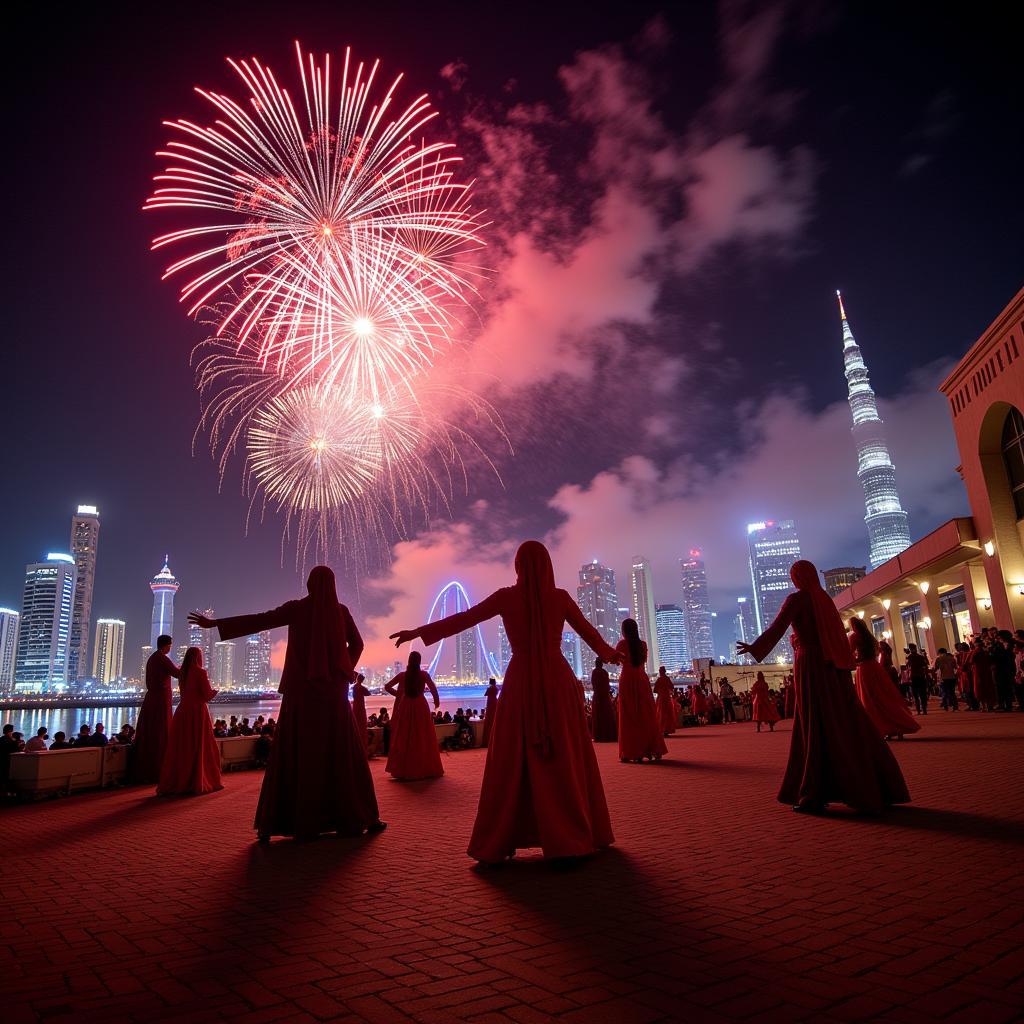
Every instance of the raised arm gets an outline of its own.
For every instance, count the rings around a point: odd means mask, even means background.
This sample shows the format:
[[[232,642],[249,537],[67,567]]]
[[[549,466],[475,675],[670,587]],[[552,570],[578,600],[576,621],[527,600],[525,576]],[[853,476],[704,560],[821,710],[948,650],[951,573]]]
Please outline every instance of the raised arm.
[[[413,630],[392,634],[391,638],[396,640],[396,646],[418,638],[422,640],[425,645],[430,646],[442,639],[462,632],[500,613],[504,591],[500,589],[478,604],[466,610]]]
[[[439,708],[439,697],[437,689],[433,680],[428,672],[424,671],[422,673],[426,687],[430,692],[433,699],[435,710]]]
[[[194,621],[190,615],[190,620],[206,629],[216,625],[222,640],[229,640],[257,633],[289,624],[294,610],[298,602],[290,601],[275,609],[260,613],[249,614],[210,620],[198,615]]]
[[[566,608],[565,619],[572,628],[597,655],[607,662],[618,662],[620,658],[618,653],[615,649],[611,648],[600,634],[589,622],[584,616],[577,603],[566,593]]]
[[[785,600],[774,621],[756,640],[749,644],[737,643],[737,653],[742,654],[750,654],[757,662],[761,662],[781,640],[787,629],[793,622],[795,615],[795,603],[797,599],[795,594],[790,594]]]

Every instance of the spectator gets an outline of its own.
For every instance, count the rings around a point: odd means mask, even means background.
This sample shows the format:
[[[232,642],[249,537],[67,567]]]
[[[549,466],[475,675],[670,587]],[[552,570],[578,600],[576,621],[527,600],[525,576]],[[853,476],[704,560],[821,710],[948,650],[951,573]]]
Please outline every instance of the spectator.
[[[381,754],[386,755],[389,753],[391,732],[390,723],[390,717],[386,708],[380,708],[377,718],[377,724],[382,730]]]
[[[224,738],[228,735],[226,723],[223,719],[217,719],[214,724],[214,736],[217,738]]]
[[[956,660],[944,646],[938,652],[934,665],[936,673],[939,679],[942,692],[941,707],[946,711],[951,709],[958,712],[959,708],[956,691],[957,673],[957,665]]]
[[[231,715],[227,731],[227,735],[231,737],[238,736],[239,734],[239,729],[237,716]]]
[[[255,742],[254,751],[254,757],[258,767],[265,767],[269,759],[273,740],[273,729],[268,725],[264,725],[261,730]]]
[[[0,740],[0,792],[6,791],[6,784],[9,774],[10,755],[18,750],[17,744],[13,737],[14,729],[12,723],[6,723],[3,727],[2,736]]]
[[[928,663],[926,658],[920,654],[916,644],[910,644],[908,649],[906,666],[909,677],[910,687],[918,715],[926,715],[927,711],[929,690]]]
[[[66,741],[66,734],[62,731],[55,732],[54,740],[51,744],[49,750],[62,750],[71,748],[72,744]]]
[[[91,726],[87,724],[82,724],[77,737],[72,743],[75,748],[92,746]]]
[[[998,705],[997,710],[1003,712],[1011,712],[1013,708],[1016,665],[1013,649],[1014,643],[1012,632],[1005,630],[999,630],[990,646],[990,653],[993,663],[993,670],[996,686]]]
[[[25,746],[25,752],[44,752],[47,750],[46,741],[48,738],[48,731],[46,727],[40,727],[34,737],[29,740]]]
[[[734,707],[735,692],[732,686],[726,678],[721,678],[719,688],[719,695],[721,699],[723,711],[723,721],[736,723],[736,719]]]
[[[91,746],[100,747],[104,747],[108,745],[109,739],[105,733],[105,729],[103,723],[96,723],[91,740]]]
[[[112,737],[111,741],[123,746],[130,746],[134,741],[135,729],[128,723],[124,723],[119,732]]]
[[[249,718],[244,717],[239,728],[240,735],[245,736],[253,736],[254,731],[249,722]]]

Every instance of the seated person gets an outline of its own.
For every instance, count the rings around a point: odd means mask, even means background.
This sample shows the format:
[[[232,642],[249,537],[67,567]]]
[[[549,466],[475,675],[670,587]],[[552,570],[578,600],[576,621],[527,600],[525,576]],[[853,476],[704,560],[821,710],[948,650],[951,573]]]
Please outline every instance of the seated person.
[[[92,746],[92,728],[87,724],[82,724],[78,735],[73,742],[73,747],[87,747]]]
[[[254,732],[247,717],[242,719],[241,725],[239,727],[239,734],[243,736],[252,736]]]
[[[270,734],[273,735],[276,731],[276,720],[272,717],[268,717],[266,723],[266,728],[270,729]]]
[[[49,748],[51,750],[56,750],[71,749],[72,744],[66,741],[66,735],[62,730],[55,733],[54,739]]]
[[[256,740],[254,750],[254,755],[257,765],[261,767],[265,767],[270,755],[273,739],[273,731],[269,726],[264,725],[261,730],[259,735]]]
[[[107,746],[109,739],[105,733],[103,723],[96,723],[91,740],[91,746],[99,747],[103,747]]]
[[[452,724],[452,717],[451,712],[445,711],[442,720],[443,724]]]
[[[135,731],[133,727],[128,723],[124,723],[118,733],[111,738],[111,742],[115,742],[120,745],[127,746],[133,744]]]
[[[28,741],[25,746],[25,752],[43,752],[47,750],[46,741],[48,738],[48,731],[45,727],[41,727],[37,730],[37,734]]]
[[[237,716],[231,715],[227,731],[227,735],[232,737],[240,735]]]
[[[214,724],[213,730],[215,738],[224,738],[228,735],[226,722],[221,719],[217,719]]]

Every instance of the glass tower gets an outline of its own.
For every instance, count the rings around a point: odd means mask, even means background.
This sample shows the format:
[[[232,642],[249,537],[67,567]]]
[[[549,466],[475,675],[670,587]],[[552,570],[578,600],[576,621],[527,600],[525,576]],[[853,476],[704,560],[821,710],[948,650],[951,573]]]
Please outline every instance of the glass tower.
[[[92,676],[99,684],[108,684],[122,678],[126,623],[121,619],[99,618],[96,625],[94,651],[92,667]]]
[[[79,505],[72,521],[70,542],[71,548],[70,552],[75,560],[77,573],[68,661],[68,679],[71,683],[85,676],[90,669],[88,660],[92,605],[100,524],[97,507],[90,505]]]
[[[169,569],[169,556],[165,556],[165,561],[162,569],[151,581],[150,586],[154,600],[151,624],[151,645],[155,651],[157,638],[161,635],[173,636],[173,624],[174,616],[173,607],[175,595],[180,585]]]
[[[692,548],[687,557],[680,560],[681,585],[682,589],[682,606],[687,630],[689,658],[693,659],[700,658],[714,658],[714,646],[711,611],[709,602],[706,572],[700,548]]]
[[[871,569],[876,568],[911,545],[907,514],[902,508],[896,486],[895,473],[888,449],[883,423],[878,414],[875,397],[864,360],[850,328],[840,294],[837,290],[843,335],[845,375],[848,383],[848,398],[853,420],[852,430],[858,458],[858,477],[863,488],[866,512],[865,519],[869,532]]]
[[[676,604],[661,604],[656,606],[655,614],[657,635],[661,660],[659,664],[664,664],[669,673],[689,669],[690,661],[683,609]]]
[[[790,576],[790,567],[801,557],[799,540],[793,520],[753,522],[747,526],[748,536],[749,561],[758,635],[772,623],[788,594],[794,590]],[[792,647],[787,634],[775,648],[775,654],[788,663],[793,659]]]
[[[68,664],[74,596],[77,576],[75,560],[69,553],[49,553],[45,561],[26,566],[15,670],[15,687],[17,691],[42,692],[64,689],[68,683]]]
[[[655,607],[651,566],[649,561],[641,556],[635,556],[632,561],[630,581],[631,587],[631,608],[632,616],[637,623],[640,637],[648,645],[648,657],[647,666],[649,671],[657,672],[658,667],[661,663],[657,632]]]
[[[577,588],[577,602],[584,616],[613,648],[621,637],[618,600],[614,570],[602,565],[596,559],[589,563],[584,564],[579,571],[579,584]]]
[[[20,622],[20,615],[18,611],[8,608],[0,607],[0,694],[12,692],[14,688],[15,665]]]

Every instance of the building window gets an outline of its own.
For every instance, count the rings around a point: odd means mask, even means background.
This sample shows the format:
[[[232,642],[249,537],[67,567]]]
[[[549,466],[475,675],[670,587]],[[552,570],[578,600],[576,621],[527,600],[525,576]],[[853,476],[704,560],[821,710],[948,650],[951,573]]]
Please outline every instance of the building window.
[[[1005,420],[1002,436],[1002,452],[1009,485],[1014,501],[1017,519],[1024,519],[1024,417],[1018,409],[1012,408]]]

